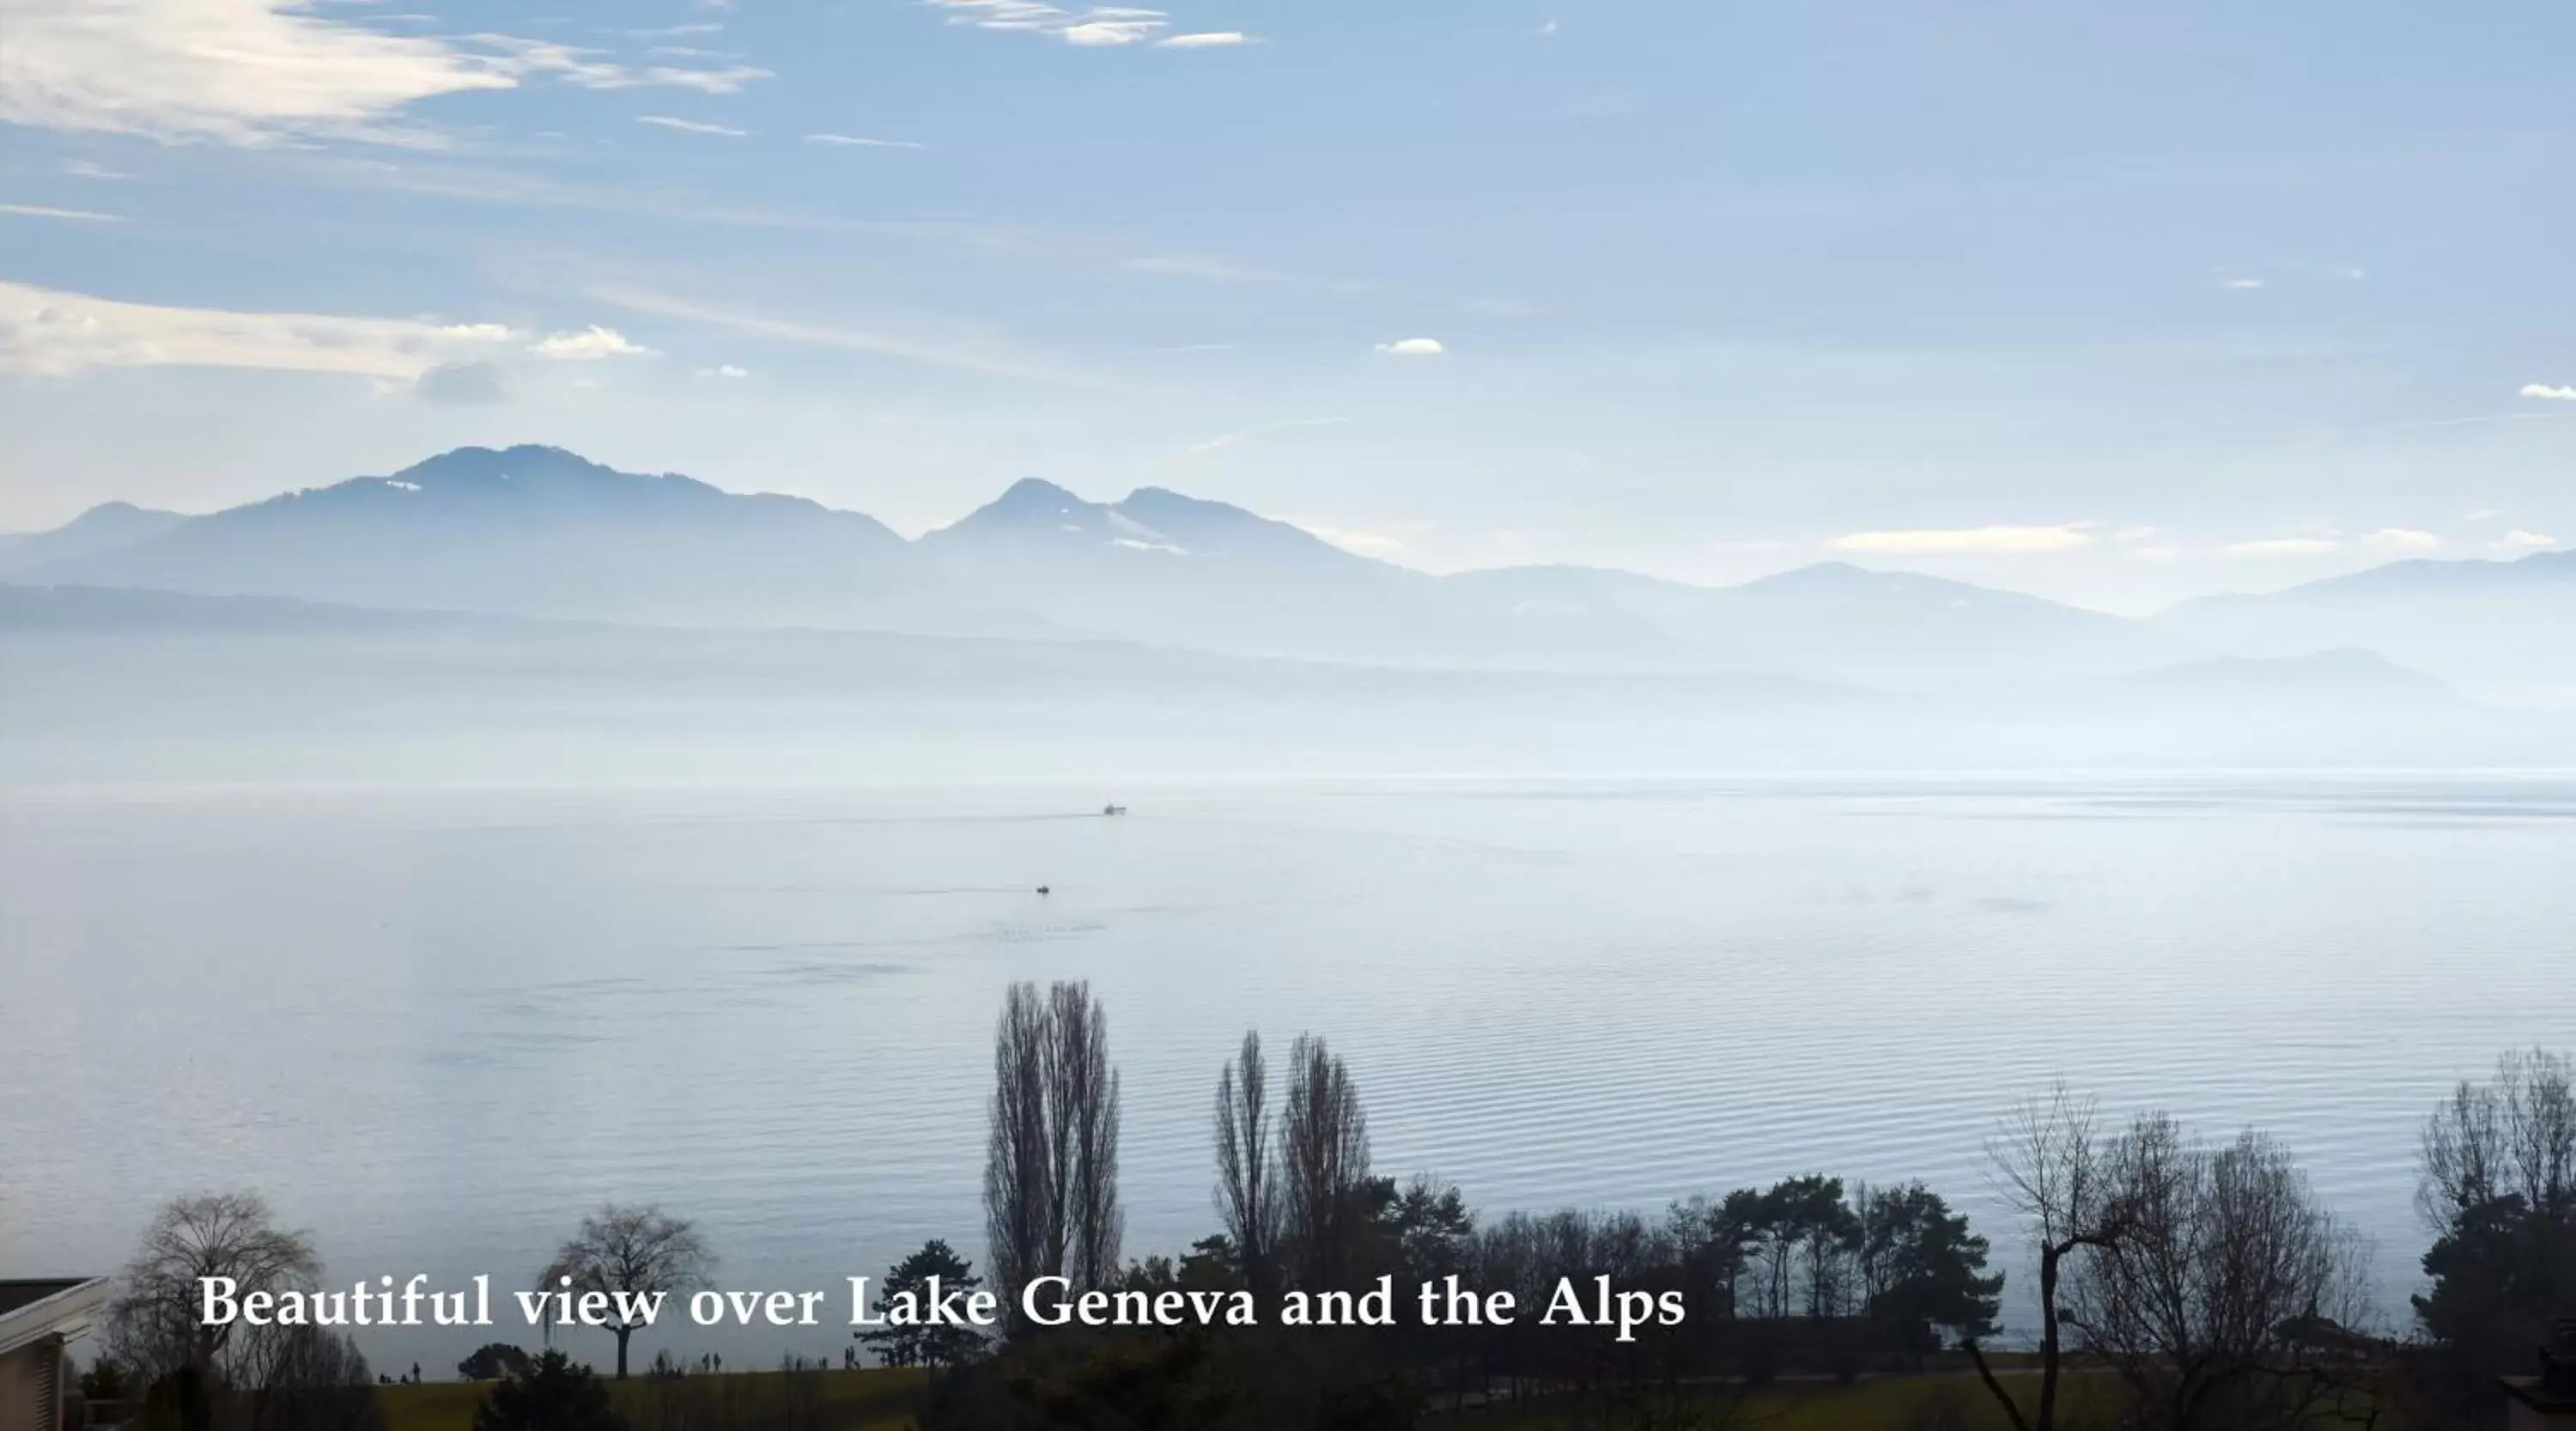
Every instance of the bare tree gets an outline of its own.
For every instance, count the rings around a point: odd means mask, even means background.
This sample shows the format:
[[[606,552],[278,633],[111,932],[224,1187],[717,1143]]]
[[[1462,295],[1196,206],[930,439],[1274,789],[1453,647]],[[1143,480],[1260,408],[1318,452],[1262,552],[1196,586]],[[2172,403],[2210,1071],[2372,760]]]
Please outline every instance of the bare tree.
[[[2016,1431],[2056,1431],[2062,1371],[2064,1310],[2060,1293],[2068,1259],[2085,1249],[2115,1246],[2125,1226],[2126,1212],[2106,1190],[2093,1128],[2094,1106],[2076,1099],[2061,1085],[2047,1098],[2026,1102],[2007,1118],[1987,1146],[2000,1194],[2029,1224],[2037,1266],[2037,1300],[2042,1321],[2040,1393],[2035,1411],[2027,1413],[1994,1375],[1974,1338],[1963,1342],[1980,1377]]]
[[[1218,1201],[1228,1235],[1234,1239],[1246,1282],[1263,1299],[1276,1290],[1276,1261],[1281,1222],[1276,1170],[1272,1158],[1267,1072],[1258,1031],[1247,1031],[1235,1062],[1222,1070],[1216,1096],[1216,1125],[1219,1172]]]
[[[1010,988],[996,1032],[994,1093],[991,1105],[984,1193],[990,1266],[997,1291],[1016,1317],[1021,1290],[1037,1277],[1065,1276],[1080,1290],[1105,1286],[1117,1276],[1123,1228],[1117,1188],[1120,1089],[1117,1071],[1108,1059],[1105,1015],[1085,983],[1057,983],[1042,1000],[1033,983],[1021,982]]]
[[[629,1339],[648,1319],[637,1299],[662,1297],[708,1284],[716,1261],[689,1221],[669,1217],[653,1206],[623,1206],[611,1204],[584,1219],[575,1235],[564,1243],[538,1278],[537,1291],[551,1293],[569,1290],[576,1298],[589,1291],[610,1294],[609,1321],[602,1323],[616,1338],[617,1378],[627,1377]]]
[[[2496,1374],[2523,1366],[2576,1293],[2576,1068],[2566,1056],[2535,1050],[2506,1054],[2490,1084],[2462,1083],[2436,1110],[2423,1133],[2418,1208],[2434,1240],[2421,1262],[2430,1285],[2412,1300],[2416,1318],[2442,1354],[2437,1363],[2445,1394],[2478,1401],[2488,1395]]]
[[[2367,1245],[2324,1208],[2297,1162],[2277,1142],[2252,1130],[2223,1146],[2194,1141],[2171,1117],[2151,1113],[2101,1151],[2107,1201],[2124,1209],[2118,1238],[2086,1249],[2070,1283],[2068,1321],[2079,1329],[2084,1350],[2112,1368],[2157,1424],[2176,1430],[2307,1426],[2325,1409],[2349,1410],[2368,1391],[2370,1302]]]
[[[1330,1053],[1322,1037],[1304,1033],[1292,1044],[1286,1101],[1280,1129],[1279,1166],[1284,1182],[1281,1201],[1284,1243],[1298,1259],[1305,1286],[1321,1289],[1336,1286],[1346,1270],[1360,1215],[1356,1195],[1369,1177],[1370,1159],[1365,1115],[1344,1061]]]
[[[202,1279],[230,1278],[239,1293],[309,1290],[321,1274],[321,1264],[305,1234],[276,1228],[270,1208],[256,1192],[236,1192],[175,1199],[156,1214],[107,1314],[109,1348],[118,1361],[138,1371],[146,1381],[184,1370],[201,1378],[236,1379],[256,1361],[256,1334],[236,1339],[239,1323],[205,1326],[199,1318]]]
[[[1021,982],[1009,988],[996,1032],[994,1092],[991,1107],[984,1195],[987,1218],[988,1262],[1000,1299],[1016,1313],[1021,1289],[1037,1277],[1060,1272],[1060,1245],[1055,1242],[1053,1173],[1049,1151],[1047,1108],[1049,1018],[1033,984]]]
[[[2503,1055],[2494,1081],[2483,1086],[2463,1080],[2429,1120],[2423,1137],[2418,1206],[2433,1232],[2448,1232],[2463,1214],[2516,1197],[2525,1209],[2548,1217],[2576,1210],[2576,1066],[2566,1057],[2535,1049]]]
[[[1059,983],[1051,988],[1051,1054],[1047,1092],[1051,1157],[1056,1195],[1056,1240],[1062,1247],[1060,1268],[1078,1290],[1107,1287],[1118,1275],[1124,1218],[1118,1202],[1119,1076],[1108,1057],[1105,1013],[1085,982]]]
[[[385,1419],[377,1402],[369,1364],[348,1336],[309,1325],[274,1329],[251,1344],[251,1359],[243,1366],[241,1386],[217,1423],[231,1431],[380,1431]]]

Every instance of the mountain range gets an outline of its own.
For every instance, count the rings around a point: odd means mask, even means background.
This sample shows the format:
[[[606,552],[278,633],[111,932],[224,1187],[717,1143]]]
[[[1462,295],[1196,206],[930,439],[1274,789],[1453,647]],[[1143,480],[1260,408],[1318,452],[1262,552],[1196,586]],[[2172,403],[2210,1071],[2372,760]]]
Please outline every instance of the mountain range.
[[[2544,552],[2513,561],[2406,561],[2265,596],[2213,596],[2140,621],[1927,576],[1826,562],[1729,588],[1703,587],[1607,569],[1539,565],[1436,576],[1353,553],[1287,523],[1152,486],[1104,504],[1030,478],[953,524],[909,542],[873,518],[796,497],[734,494],[685,476],[620,473],[554,447],[451,450],[388,477],[361,477],[190,518],[111,502],[53,531],[0,540],[0,583],[283,598],[361,607],[696,628],[810,628],[917,635],[1132,642],[1215,654],[1385,667],[1573,674],[1742,673],[1911,692],[2137,676],[2200,663],[2368,651],[2490,702],[2576,706],[2576,553]]]

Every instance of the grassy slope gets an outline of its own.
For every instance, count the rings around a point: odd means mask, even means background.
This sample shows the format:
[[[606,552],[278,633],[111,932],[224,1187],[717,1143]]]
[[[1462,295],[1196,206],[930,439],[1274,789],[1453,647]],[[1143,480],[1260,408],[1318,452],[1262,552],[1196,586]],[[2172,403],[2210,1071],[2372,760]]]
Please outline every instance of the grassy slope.
[[[1954,1424],[1966,1431],[2007,1425],[1982,1387],[1966,1376],[1939,1374],[1929,1376],[1874,1379],[1852,1384],[1801,1382],[1705,1399],[1701,1407],[1710,1426],[1759,1426],[1765,1431],[1905,1431],[1937,1401],[1953,1400],[1966,1415]],[[896,1431],[908,1425],[923,1382],[915,1371],[824,1372],[830,1405],[846,1411],[846,1431]],[[487,1384],[429,1383],[380,1388],[390,1431],[467,1431]],[[1586,1421],[1579,1408],[1555,1398],[1531,1405],[1495,1407],[1458,1418],[1464,1424],[1500,1431],[1541,1431]],[[619,1404],[632,1409],[648,1388],[641,1380],[611,1385]],[[2008,1371],[2003,1377],[2016,1393],[2035,1400],[2036,1376]],[[758,1381],[778,1373],[726,1374],[725,1382]],[[2069,1385],[2070,1410],[2080,1410],[2083,1394],[2074,1377]],[[1451,1420],[1435,1407],[1429,1425]]]
[[[922,1386],[922,1374],[915,1371],[873,1370],[822,1372],[829,1406],[844,1414],[843,1431],[890,1431],[908,1425]],[[474,1412],[489,1389],[489,1383],[426,1383],[380,1387],[378,1396],[387,1416],[387,1431],[469,1431]],[[610,1385],[614,1401],[630,1414],[651,1388],[640,1378]],[[756,1394],[758,1382],[777,1379],[778,1372],[732,1373],[714,1379]]]

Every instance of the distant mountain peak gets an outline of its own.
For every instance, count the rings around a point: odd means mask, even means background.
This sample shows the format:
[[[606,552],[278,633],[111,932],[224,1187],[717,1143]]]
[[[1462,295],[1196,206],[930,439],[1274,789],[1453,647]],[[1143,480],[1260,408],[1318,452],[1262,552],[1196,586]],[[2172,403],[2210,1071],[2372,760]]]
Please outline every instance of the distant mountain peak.
[[[1014,481],[989,507],[1006,509],[1088,507],[1093,505],[1068,489],[1042,478],[1027,476]]]
[[[557,446],[522,444],[500,449],[470,445],[443,452],[376,481],[377,485],[424,490],[483,488],[520,480],[567,479],[601,482],[653,480],[642,475],[622,473]]]
[[[184,514],[148,508],[115,499],[88,508],[63,526],[44,532],[0,538],[0,574],[36,567],[49,562],[74,560],[138,544],[192,520]]]

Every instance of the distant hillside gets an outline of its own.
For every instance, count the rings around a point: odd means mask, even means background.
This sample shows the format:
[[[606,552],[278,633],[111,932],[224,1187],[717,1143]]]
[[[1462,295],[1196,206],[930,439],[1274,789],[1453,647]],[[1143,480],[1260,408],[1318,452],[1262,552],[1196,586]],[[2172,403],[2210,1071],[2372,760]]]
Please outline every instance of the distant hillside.
[[[1118,502],[1096,504],[1040,479],[1023,479],[994,501],[917,544],[956,588],[978,590],[1088,634],[1260,656],[1466,669],[1601,669],[1669,661],[1675,653],[1649,635],[1590,620],[1533,625],[1435,576],[1350,553],[1287,523],[1158,488],[1141,488]]]
[[[1917,694],[2139,675],[2196,661],[2368,651],[2490,701],[2576,706],[2576,554],[2548,553],[2513,562],[2403,562],[2273,595],[2209,598],[2140,622],[1934,577],[1826,562],[1725,589],[1582,567],[1521,567],[1438,576],[1354,554],[1283,521],[1156,487],[1102,503],[1030,477],[957,522],[909,543],[870,517],[787,496],[734,494],[685,476],[621,473],[553,447],[460,448],[386,477],[362,477],[189,519],[110,503],[62,529],[0,545],[0,579],[30,583],[285,597],[358,606],[709,628],[796,628],[1130,642],[1238,656],[1441,670],[1772,675]]]
[[[2576,719],[2482,709],[2366,654],[2208,663],[2143,674],[1898,695],[1775,676],[1709,673],[1428,670],[1225,656],[1123,642],[932,637],[856,631],[675,629],[107,589],[0,588],[0,780],[308,779],[561,781],[910,779],[938,775],[1262,776],[1289,773],[1702,773],[1866,769],[2031,771],[2117,767],[2508,766],[2563,762]]]
[[[2122,619],[2027,596],[1914,574],[1879,572],[1830,561],[1729,588],[1702,588],[1615,571],[1570,567],[1521,567],[1460,574],[1447,579],[1453,588],[1506,606],[1526,622],[1590,620],[1621,623],[1703,663],[1797,674],[1888,688],[1936,688],[1966,683],[2139,670],[2176,656],[2175,649]]]
[[[2243,656],[2288,656],[2356,646],[2439,676],[2475,697],[2512,703],[2576,707],[2576,552],[2542,552],[2511,561],[2403,561],[2266,595],[2223,595],[2179,604],[2150,623],[2178,644]]]
[[[874,519],[793,497],[731,494],[686,477],[623,474],[552,447],[454,450],[386,477],[358,478],[222,511],[115,548],[25,566],[15,579],[220,594],[260,594],[364,605],[714,625],[815,623],[869,625],[961,621],[974,607],[930,591],[907,543]]]
[[[0,576],[51,564],[71,562],[137,544],[189,520],[184,514],[143,508],[121,501],[112,501],[88,509],[62,527],[45,532],[0,536]]]

